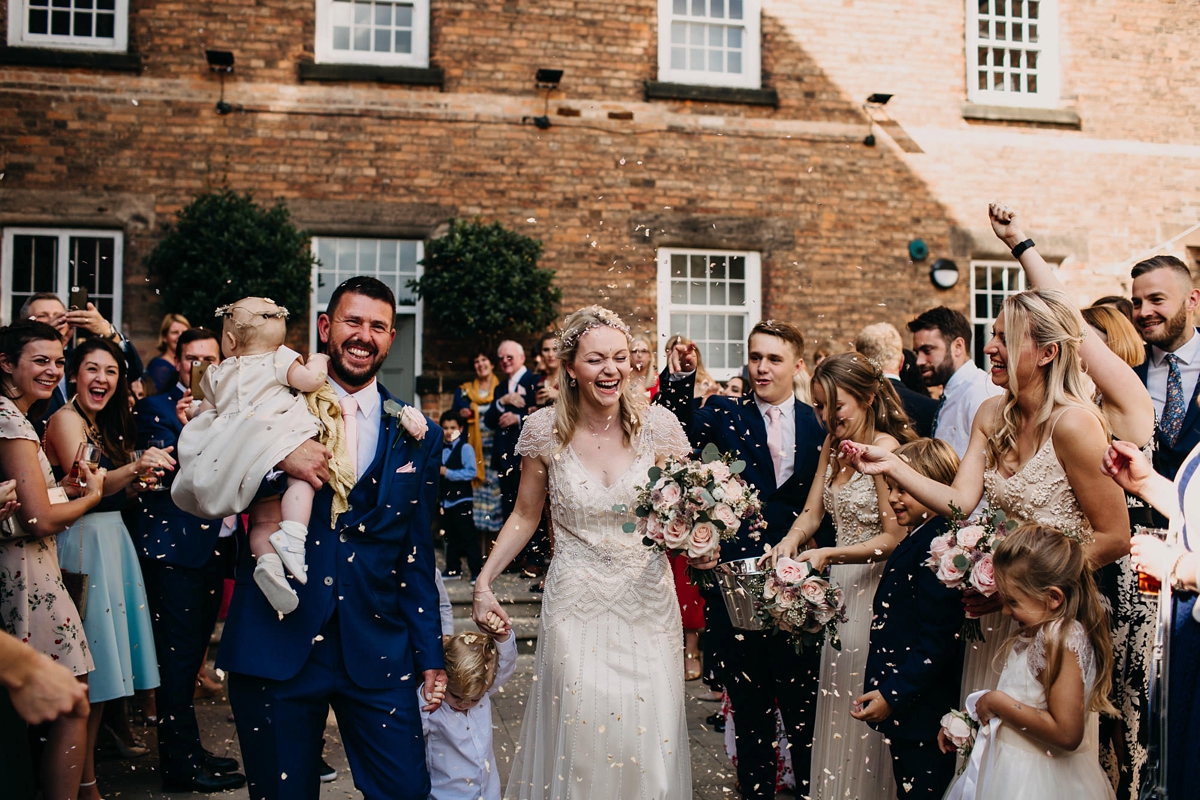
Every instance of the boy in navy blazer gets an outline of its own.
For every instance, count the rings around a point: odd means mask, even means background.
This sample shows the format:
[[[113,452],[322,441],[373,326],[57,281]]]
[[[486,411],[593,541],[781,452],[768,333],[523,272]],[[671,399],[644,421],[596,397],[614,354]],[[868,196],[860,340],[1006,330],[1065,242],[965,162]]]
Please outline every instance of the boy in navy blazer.
[[[685,345],[669,354],[656,400],[675,412],[696,448],[711,443],[747,462],[742,477],[759,492],[767,527],[761,534],[741,528],[735,541],[721,543],[720,561],[762,556],[766,545],[773,545],[783,538],[802,509],[814,477],[825,434],[811,407],[794,399],[793,378],[803,366],[803,336],[794,326],[778,321],[761,321],[753,327],[748,340],[749,370],[752,392],[744,398],[709,397],[700,409],[693,402],[695,367]],[[716,638],[717,668],[730,697],[737,734],[738,780],[745,797],[774,798],[776,775],[776,705],[784,720],[799,795],[809,773],[821,650],[813,647],[798,655],[787,637],[761,632],[733,630],[718,591],[705,592],[706,638]],[[779,453],[773,452],[766,422],[771,416],[779,421]]]
[[[327,312],[318,317],[318,334],[330,357],[330,376],[345,413],[355,415],[357,434],[348,444],[357,454],[357,480],[349,495],[349,508],[330,526],[331,488],[320,488],[314,501],[307,552],[308,581],[298,588],[300,607],[282,620],[252,584],[253,558],[243,556],[223,637],[219,665],[230,673],[229,690],[253,800],[317,797],[322,737],[329,708],[336,712],[356,788],[367,798],[424,799],[430,790],[416,690],[423,685],[425,697],[436,697],[446,686],[431,528],[436,509],[443,440],[439,428],[422,416],[423,428],[402,426],[397,407],[405,407],[374,379],[394,339],[395,301],[390,288],[374,278],[350,278],[334,291]],[[296,464],[315,452],[323,465],[325,449],[311,440],[283,461],[282,470],[307,480],[320,476]],[[441,704],[435,699],[424,710],[433,711]]]
[[[900,524],[912,529],[890,555],[875,594],[870,650],[864,676],[865,693],[857,699],[857,710],[851,714],[887,736],[897,785],[910,787],[903,797],[941,798],[954,777],[955,755],[941,752],[937,742],[941,716],[958,706],[963,652],[957,637],[964,618],[961,591],[946,587],[925,564],[933,538],[946,532],[951,523],[929,510],[889,479],[889,501]],[[895,452],[919,473],[945,484],[952,484],[960,459],[946,441],[925,438],[900,446]]]

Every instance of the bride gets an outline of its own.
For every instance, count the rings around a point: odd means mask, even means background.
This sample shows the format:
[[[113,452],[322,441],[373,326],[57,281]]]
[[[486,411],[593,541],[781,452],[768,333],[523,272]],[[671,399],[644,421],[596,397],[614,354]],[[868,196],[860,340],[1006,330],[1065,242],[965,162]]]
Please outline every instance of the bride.
[[[522,456],[518,501],[476,583],[473,618],[486,633],[488,613],[498,614],[509,631],[510,621],[490,588],[493,581],[535,532],[548,491],[556,537],[555,552],[546,580],[536,656],[536,672],[505,797],[523,800],[547,798],[651,799],[691,797],[690,754],[684,710],[682,628],[668,557],[643,545],[640,534],[623,532],[623,524],[634,519],[631,509],[649,468],[669,455],[684,456],[692,450],[680,425],[670,411],[635,400],[629,386],[630,340],[628,329],[614,313],[593,305],[568,316],[558,345],[560,397],[554,407],[538,411],[525,420],[516,451]],[[709,570],[718,563],[715,556],[692,566]]]

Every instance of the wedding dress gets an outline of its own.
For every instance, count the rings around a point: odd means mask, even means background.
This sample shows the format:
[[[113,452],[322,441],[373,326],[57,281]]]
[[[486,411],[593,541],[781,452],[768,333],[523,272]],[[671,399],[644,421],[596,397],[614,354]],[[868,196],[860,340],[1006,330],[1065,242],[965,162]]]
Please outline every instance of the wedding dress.
[[[685,455],[692,449],[675,416],[659,406],[640,409],[644,424],[634,443],[637,458],[609,487],[586,469],[571,446],[558,442],[553,432],[554,408],[539,410],[525,421],[516,450],[521,456],[544,457],[549,463],[549,499],[555,534],[554,556],[546,577],[535,662],[536,669],[505,797],[517,799],[661,800],[692,797],[689,743],[684,713],[682,624],[667,555],[644,546],[640,534],[623,532],[623,524],[634,520],[635,493],[658,456]]]

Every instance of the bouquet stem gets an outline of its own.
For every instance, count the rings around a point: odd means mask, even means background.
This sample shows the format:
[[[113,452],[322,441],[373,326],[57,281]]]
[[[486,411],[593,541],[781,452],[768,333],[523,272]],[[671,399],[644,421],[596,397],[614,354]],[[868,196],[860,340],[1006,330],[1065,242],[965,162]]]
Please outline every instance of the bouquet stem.
[[[985,642],[985,638],[981,626],[980,619],[975,617],[966,617],[960,630],[959,635],[960,639],[970,642]]]
[[[716,583],[711,570],[703,570],[697,569],[689,565],[687,568],[687,575],[688,579],[693,585],[699,589],[711,589],[716,587]]]

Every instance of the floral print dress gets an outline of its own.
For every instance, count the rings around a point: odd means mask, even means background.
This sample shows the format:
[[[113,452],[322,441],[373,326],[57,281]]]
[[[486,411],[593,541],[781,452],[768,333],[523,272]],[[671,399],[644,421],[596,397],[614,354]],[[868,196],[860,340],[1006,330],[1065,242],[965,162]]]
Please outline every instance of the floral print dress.
[[[62,581],[55,537],[32,538],[17,522],[19,514],[0,525],[0,620],[9,633],[67,667],[77,676],[85,675],[94,668],[79,614]],[[37,434],[27,417],[6,397],[0,396],[0,439],[24,439],[39,443]],[[39,444],[38,457],[48,488],[57,486],[50,465]]]

